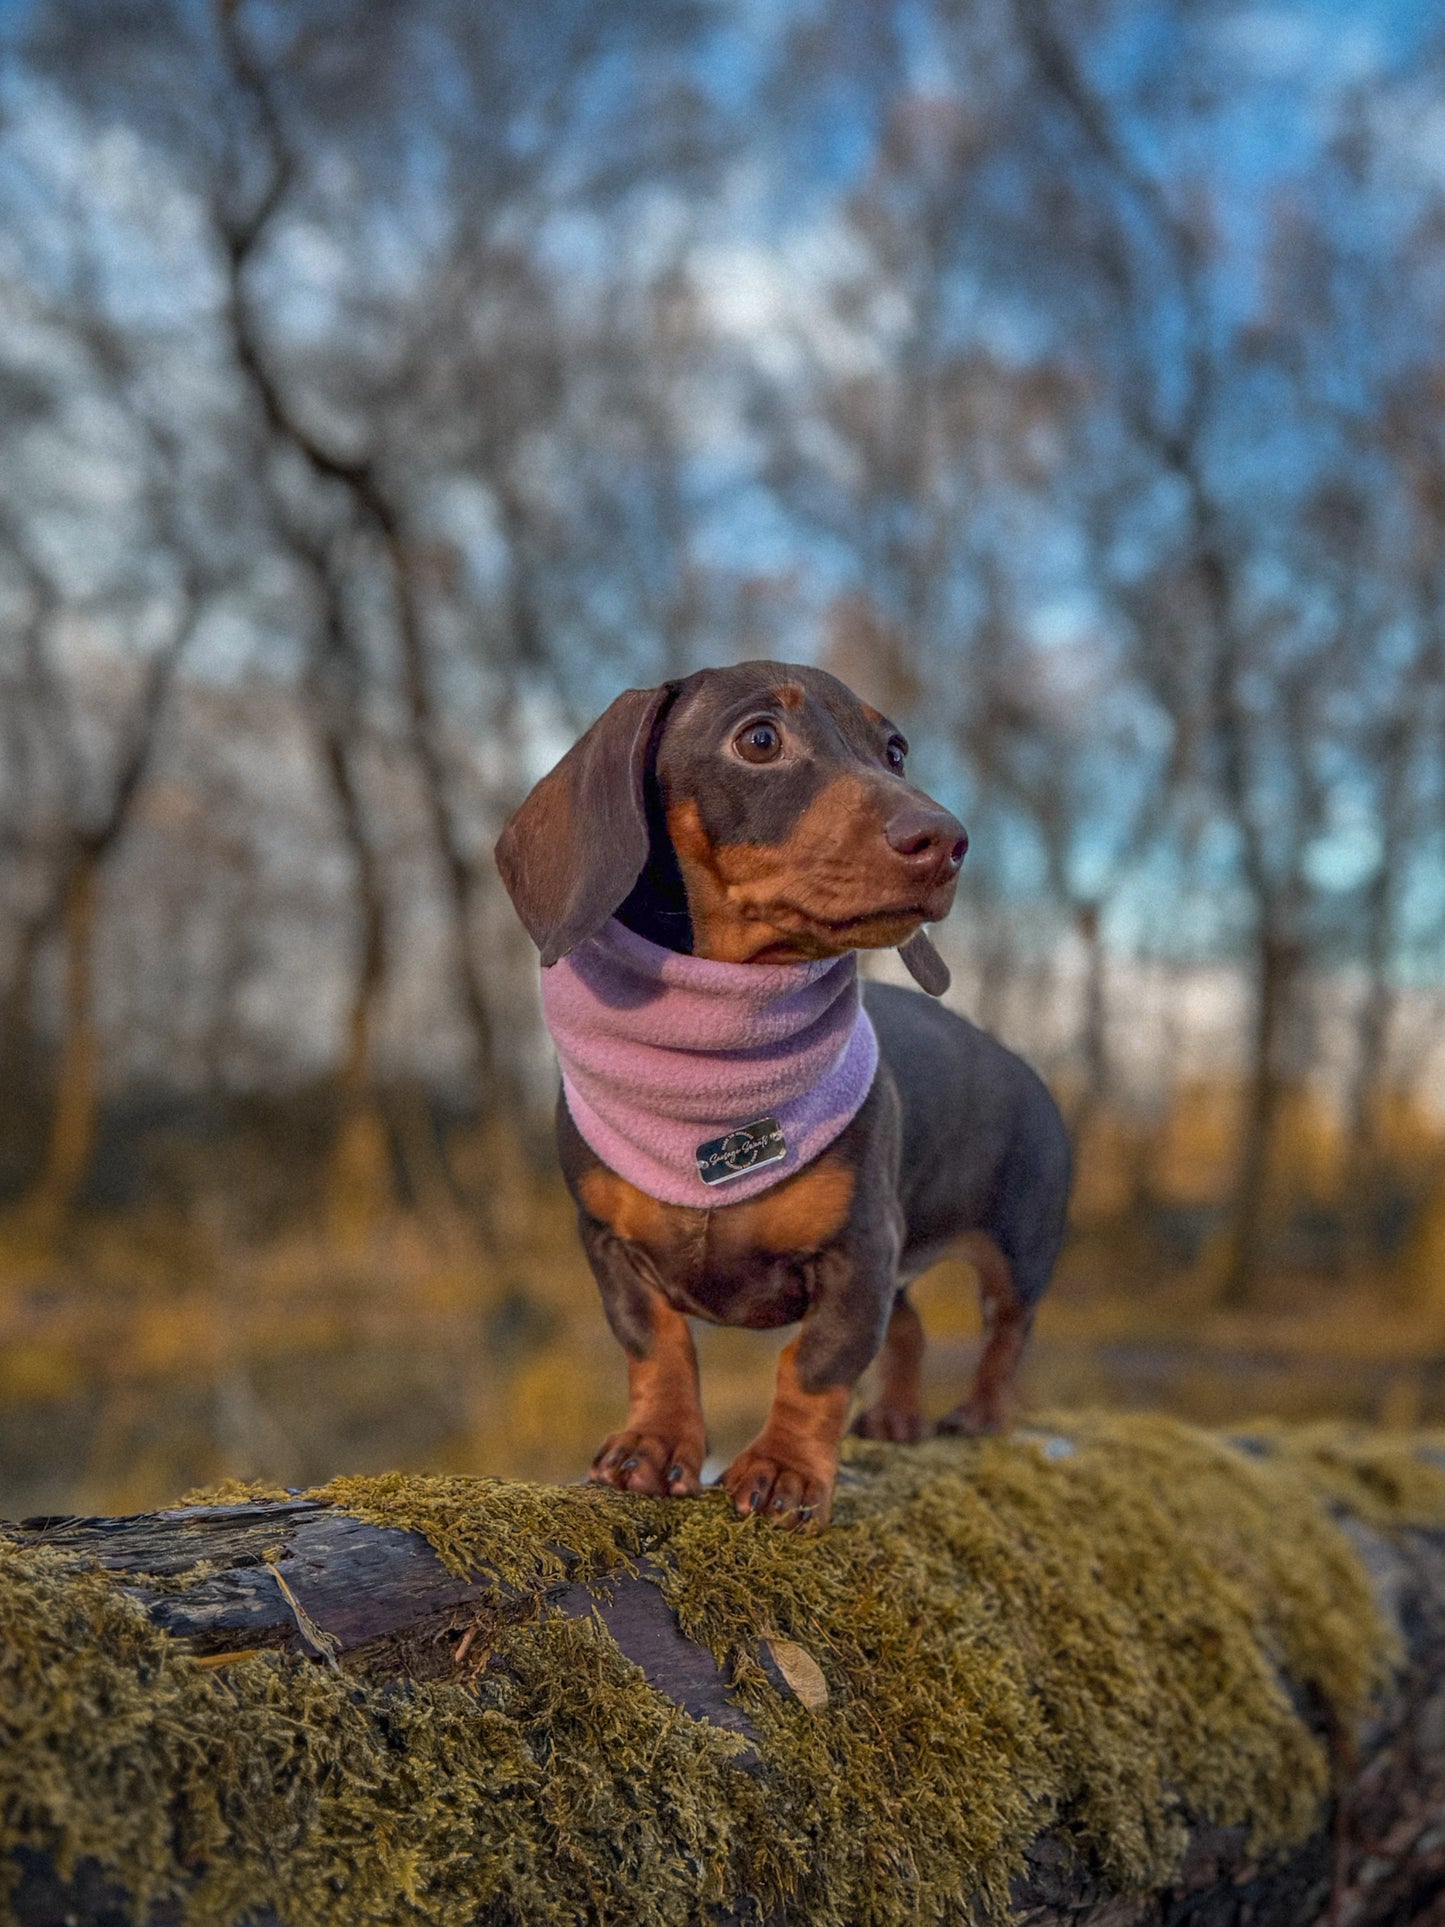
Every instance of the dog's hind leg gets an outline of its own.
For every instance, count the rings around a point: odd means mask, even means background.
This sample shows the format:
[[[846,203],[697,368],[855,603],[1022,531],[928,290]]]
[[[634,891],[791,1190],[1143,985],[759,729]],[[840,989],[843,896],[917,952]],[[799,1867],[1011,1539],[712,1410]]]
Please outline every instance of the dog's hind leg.
[[[977,1270],[984,1331],[984,1342],[972,1388],[967,1397],[939,1420],[936,1428],[939,1433],[974,1435],[1005,1430],[1012,1416],[1012,1389],[1032,1323],[1033,1308],[1016,1286],[1013,1267],[993,1239],[983,1232],[971,1232],[960,1242],[956,1250]]]
[[[973,1387],[966,1398],[938,1423],[940,1432],[974,1434],[1005,1429],[1012,1416],[1014,1384],[1038,1304],[1049,1283],[1064,1238],[1071,1174],[1069,1138],[1055,1102],[1041,1083],[1028,1072],[1030,1098],[1001,1171],[994,1204],[982,1223],[966,1233],[955,1248],[978,1270],[985,1339]]]
[[[851,1429],[858,1436],[902,1442],[915,1442],[923,1433],[921,1370],[925,1339],[919,1315],[900,1290],[895,1300],[879,1360],[881,1382],[878,1398],[854,1419]]]

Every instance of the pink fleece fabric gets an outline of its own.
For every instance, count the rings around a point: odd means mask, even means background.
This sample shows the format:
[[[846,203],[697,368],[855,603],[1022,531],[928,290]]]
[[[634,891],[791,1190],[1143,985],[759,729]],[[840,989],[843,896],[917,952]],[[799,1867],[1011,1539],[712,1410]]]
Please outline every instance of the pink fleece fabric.
[[[605,1164],[644,1192],[667,1203],[713,1209],[752,1197],[782,1181],[825,1149],[859,1111],[874,1078],[878,1054],[876,1035],[862,1006],[855,956],[789,965],[738,965],[702,959],[658,946],[613,920],[541,974],[543,1014],[556,1046],[568,1109],[582,1136]],[[697,1170],[698,1145],[768,1115],[779,1119],[787,1146],[785,1157],[715,1186],[704,1183]]]

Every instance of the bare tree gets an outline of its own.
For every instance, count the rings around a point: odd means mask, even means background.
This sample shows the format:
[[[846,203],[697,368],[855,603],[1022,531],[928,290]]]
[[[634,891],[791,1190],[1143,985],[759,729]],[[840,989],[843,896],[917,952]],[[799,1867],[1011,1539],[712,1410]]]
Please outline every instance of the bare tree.
[[[12,1036],[24,1023],[23,1000],[33,992],[31,976],[35,951],[53,927],[58,933],[64,960],[62,1015],[50,1123],[29,1203],[42,1230],[51,1233],[68,1210],[87,1171],[94,1140],[99,1088],[99,1052],[95,1006],[95,955],[103,873],[128,826],[153,759],[167,699],[184,649],[192,637],[202,606],[201,586],[189,572],[179,580],[160,640],[152,646],[140,669],[106,768],[85,754],[80,730],[60,689],[60,679],[47,645],[60,600],[38,564],[27,558],[38,609],[52,613],[31,623],[29,636],[30,700],[41,716],[64,780],[60,818],[49,829],[47,895],[22,926],[12,984]]]

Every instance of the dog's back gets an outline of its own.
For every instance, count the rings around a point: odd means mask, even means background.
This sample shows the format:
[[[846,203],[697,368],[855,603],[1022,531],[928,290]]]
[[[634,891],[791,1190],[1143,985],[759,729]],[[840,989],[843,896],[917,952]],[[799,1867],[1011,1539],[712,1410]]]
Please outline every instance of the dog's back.
[[[899,1189],[908,1229],[899,1272],[904,1282],[920,1274],[963,1235],[982,1231],[996,1243],[1010,1265],[1018,1294],[1031,1306],[1045,1289],[1063,1237],[1071,1174],[1071,1153],[1066,1128],[1053,1097],[1033,1069],[989,1034],[918,991],[870,982],[863,997],[878,1036],[881,1056],[898,1088],[902,1111],[903,1143]]]

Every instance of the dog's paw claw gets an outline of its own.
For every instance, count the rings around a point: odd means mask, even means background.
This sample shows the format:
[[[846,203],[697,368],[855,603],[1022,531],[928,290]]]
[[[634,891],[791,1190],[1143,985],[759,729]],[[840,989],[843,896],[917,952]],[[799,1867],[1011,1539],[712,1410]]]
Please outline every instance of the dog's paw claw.
[[[793,1531],[817,1529],[826,1524],[831,1506],[833,1475],[821,1468],[798,1465],[777,1453],[750,1447],[724,1472],[719,1482],[732,1498],[737,1511],[742,1517],[765,1516],[769,1523]]]
[[[589,1481],[651,1496],[695,1496],[701,1489],[700,1470],[706,1447],[701,1440],[694,1443],[637,1431],[629,1431],[609,1436],[597,1454],[588,1473]]]

